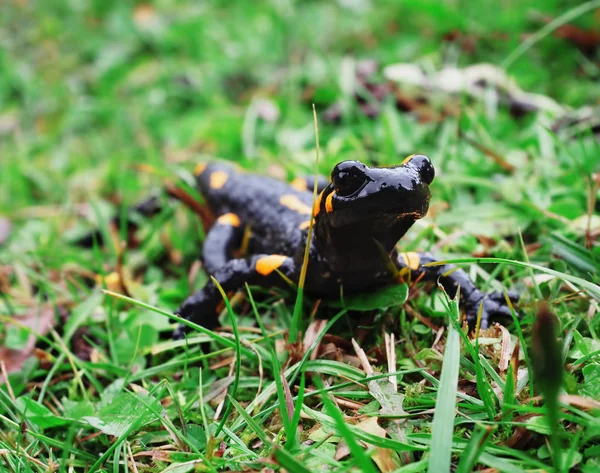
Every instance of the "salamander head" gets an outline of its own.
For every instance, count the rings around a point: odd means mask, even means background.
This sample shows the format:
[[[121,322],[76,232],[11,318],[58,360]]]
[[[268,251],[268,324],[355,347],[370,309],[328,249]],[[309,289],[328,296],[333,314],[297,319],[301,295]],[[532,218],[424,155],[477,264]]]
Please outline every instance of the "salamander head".
[[[330,184],[321,195],[315,212],[317,219],[329,226],[337,228],[361,223],[370,228],[373,233],[379,233],[402,223],[410,225],[426,215],[429,206],[430,194],[429,186],[434,178],[435,172],[430,160],[424,155],[413,155],[397,166],[387,167],[370,167],[359,161],[344,161],[336,165],[332,171]]]

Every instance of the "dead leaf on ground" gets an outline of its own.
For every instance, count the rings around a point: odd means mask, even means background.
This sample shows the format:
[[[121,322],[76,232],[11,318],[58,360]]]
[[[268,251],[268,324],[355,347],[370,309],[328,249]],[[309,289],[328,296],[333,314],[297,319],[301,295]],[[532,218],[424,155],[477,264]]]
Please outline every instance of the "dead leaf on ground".
[[[375,450],[371,457],[378,467],[381,472],[390,472],[395,471],[403,465],[397,452],[391,449],[380,447],[375,447]],[[387,438],[387,431],[379,425],[377,417],[370,417],[356,425],[360,430],[382,438]]]
[[[303,341],[303,351],[305,354],[316,341],[325,328],[327,321],[320,319],[315,319],[309,326],[306,331]],[[316,359],[319,353],[320,345],[317,345],[311,354],[310,358],[312,360]]]
[[[585,397],[582,396],[565,394],[559,397],[560,401],[566,404],[585,410],[600,410],[600,401]]]
[[[566,40],[577,47],[580,51],[589,56],[593,55],[600,46],[600,31],[586,29],[570,24],[562,24],[555,29],[553,33],[555,37]],[[541,21],[546,24],[550,23],[556,19],[546,15],[540,15]]]
[[[457,29],[453,29],[445,34],[442,39],[447,42],[455,43],[464,51],[469,54],[473,54],[476,52],[477,44],[480,39],[480,37],[474,34],[469,33],[465,33]]]
[[[35,346],[37,338],[35,334],[41,335],[45,335],[51,330],[55,323],[54,308],[48,305],[32,308],[22,316],[14,317],[15,325],[30,328],[33,333],[29,335],[26,343],[22,349],[16,350],[4,346],[0,346],[0,358],[5,364],[7,373],[17,372],[20,369],[28,358],[34,355]],[[4,378],[0,375],[0,383],[4,383]],[[8,322],[7,325],[13,324]]]
[[[90,330],[86,327],[79,327],[75,332],[72,338],[71,343],[73,351],[76,357],[82,360],[87,361],[91,361],[92,353],[94,349],[87,340],[90,336]]]

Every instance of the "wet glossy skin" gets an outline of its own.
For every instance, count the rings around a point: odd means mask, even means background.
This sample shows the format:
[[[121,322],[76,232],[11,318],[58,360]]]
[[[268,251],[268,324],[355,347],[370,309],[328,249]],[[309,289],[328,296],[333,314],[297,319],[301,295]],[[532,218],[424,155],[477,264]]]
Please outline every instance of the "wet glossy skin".
[[[196,167],[197,185],[211,209],[218,217],[215,225],[207,235],[203,248],[202,258],[206,271],[215,277],[227,292],[234,291],[246,284],[267,286],[286,286],[284,276],[294,282],[298,280],[306,243],[310,218],[314,215],[314,237],[311,243],[305,291],[318,295],[339,295],[340,285],[346,291],[358,291],[397,282],[397,271],[390,271],[390,265],[409,277],[440,281],[452,297],[460,286],[464,310],[471,324],[475,319],[481,302],[483,306],[482,326],[486,326],[494,316],[511,316],[501,293],[486,294],[477,290],[464,272],[446,265],[431,267],[422,265],[435,260],[429,254],[397,253],[396,244],[416,220],[425,216],[429,207],[430,193],[429,186],[436,175],[429,158],[413,154],[397,167],[370,167],[358,161],[344,161],[334,167],[329,184],[323,181],[313,209],[312,187],[298,181],[294,187],[271,178],[240,173],[219,162]],[[176,312],[184,317],[211,329],[218,325],[217,310],[221,297],[214,284],[210,281],[205,287],[188,298]],[[245,228],[249,228],[250,235],[247,258],[232,258],[233,251],[240,247]],[[183,336],[183,327],[176,335]]]
[[[430,194],[429,185],[435,176],[430,160],[423,156],[413,156],[402,165],[386,168],[372,168],[356,161],[345,161],[335,167],[331,176],[331,182],[322,193],[318,201],[319,209],[316,213],[314,246],[319,254],[347,285],[355,288],[375,275],[378,280],[381,272],[385,270],[387,262],[381,260],[381,245],[388,254],[393,251],[396,244],[416,220],[425,216],[429,206]]]

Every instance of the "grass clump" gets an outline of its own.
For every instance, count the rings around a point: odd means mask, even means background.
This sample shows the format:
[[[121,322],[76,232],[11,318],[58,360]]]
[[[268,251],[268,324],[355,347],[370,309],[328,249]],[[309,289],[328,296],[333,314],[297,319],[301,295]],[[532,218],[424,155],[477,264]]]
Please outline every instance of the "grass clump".
[[[488,3],[398,2],[102,2],[8,2],[0,15],[0,327],[0,469],[8,471],[382,471],[387,472],[468,471],[597,471],[599,464],[600,352],[598,211],[599,151],[596,121],[575,119],[582,106],[595,104],[599,94],[594,2],[566,7],[560,2]],[[400,243],[404,250],[430,251],[465,268],[481,290],[517,289],[523,294],[514,320],[472,337],[459,325],[457,305],[433,288],[405,285],[371,299],[344,295],[348,309],[374,311],[373,317],[351,317],[345,308],[330,308],[305,294],[295,308],[293,291],[279,292],[250,288],[247,294],[230,295],[221,333],[195,328],[187,341],[172,341],[176,306],[209,278],[196,265],[204,232],[196,214],[162,196],[164,209],[151,219],[140,219],[127,247],[126,208],[171,183],[201,202],[190,184],[195,163],[215,157],[237,162],[243,169],[287,178],[314,173],[315,139],[312,103],[319,118],[320,172],[327,175],[335,163],[348,158],[389,166],[416,152],[430,155],[437,171],[430,212]],[[416,91],[386,81],[385,65],[413,63],[430,79],[446,69],[486,63],[502,66],[522,90],[550,97],[555,111],[525,110],[490,88],[479,99],[430,87]],[[82,249],[71,242],[94,227],[106,243]],[[543,336],[538,311],[543,300],[559,330]],[[544,373],[531,369],[541,360],[552,375],[564,371],[564,378],[548,387]],[[365,87],[354,74],[363,67],[371,71]],[[113,240],[110,221],[115,215],[119,234]],[[391,297],[406,304],[383,303]]]

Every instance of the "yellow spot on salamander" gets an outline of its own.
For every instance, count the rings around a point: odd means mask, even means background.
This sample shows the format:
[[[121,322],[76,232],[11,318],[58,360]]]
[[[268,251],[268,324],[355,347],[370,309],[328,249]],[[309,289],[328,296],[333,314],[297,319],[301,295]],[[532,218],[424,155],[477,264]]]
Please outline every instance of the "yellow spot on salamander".
[[[224,171],[214,171],[210,176],[210,187],[217,190],[222,188],[228,179],[228,174]]]
[[[300,191],[306,191],[307,189],[307,184],[305,180],[301,178],[295,178],[290,184],[293,189]]]
[[[405,265],[409,268],[415,271],[419,270],[420,264],[420,257],[418,253],[414,252],[402,252],[401,255]]]
[[[310,220],[306,220],[306,221],[301,222],[299,226],[299,229],[304,230],[309,228],[310,224]]]
[[[271,255],[260,258],[256,263],[255,268],[258,273],[264,276],[267,276],[282,265],[287,258],[286,256],[282,255]]]
[[[208,164],[201,162],[197,164],[194,169],[193,172],[194,175],[197,176],[201,175],[205,170]]]
[[[322,198],[324,191],[322,191],[317,197],[317,198],[314,205],[313,213],[313,217],[315,217],[319,214],[321,205]]]
[[[217,223],[226,225],[230,225],[234,227],[239,227],[240,225],[240,220],[238,216],[236,214],[232,213],[227,213],[222,215],[217,219]]]
[[[326,212],[330,213],[331,212],[333,211],[333,207],[332,200],[334,196],[335,192],[332,192],[327,196],[325,204]]]
[[[280,197],[280,204],[284,206],[301,214],[305,214],[310,215],[311,211],[310,206],[301,201],[298,197],[292,194],[286,194]]]
[[[416,155],[414,154],[411,155],[407,157],[402,161],[401,165],[405,165],[406,164]]]

